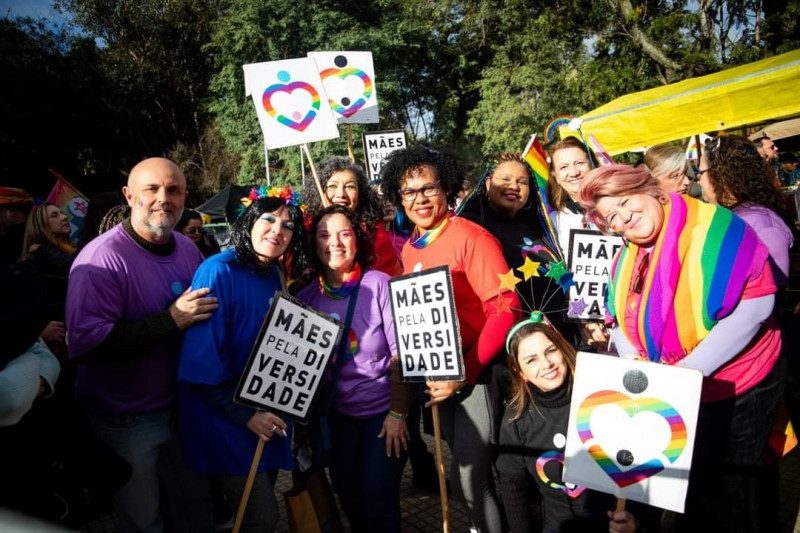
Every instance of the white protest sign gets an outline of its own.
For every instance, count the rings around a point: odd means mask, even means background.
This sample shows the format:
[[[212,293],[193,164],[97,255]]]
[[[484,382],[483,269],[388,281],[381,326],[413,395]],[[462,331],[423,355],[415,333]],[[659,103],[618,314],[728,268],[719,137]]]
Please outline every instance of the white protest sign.
[[[252,96],[267,148],[273,149],[336,138],[340,135],[314,60],[310,58],[292,59],[244,65],[246,95]]]
[[[613,260],[617,252],[623,245],[623,241],[620,237],[606,236],[597,231],[572,229],[570,235],[568,262],[570,270],[573,274],[574,285],[569,288],[569,306],[567,314],[568,318],[599,320],[603,320],[605,316],[605,299],[608,288]]]
[[[458,320],[455,309],[450,271],[448,265],[434,268],[397,277],[389,281],[393,319],[402,376],[405,381],[434,381],[463,380],[465,376],[461,350]]]
[[[309,52],[308,56],[314,59],[317,66],[329,100],[329,104],[334,113],[338,124],[375,123],[379,122],[378,104],[372,53],[363,51],[341,51],[337,52]]]
[[[677,512],[683,513],[693,452],[703,374],[696,370],[582,352],[578,356],[572,396],[565,454],[564,481]]]
[[[387,157],[393,152],[408,147],[404,130],[388,130],[390,131],[365,132],[363,136],[364,146],[364,152],[366,156],[369,178],[370,182],[380,179],[380,173]]]
[[[308,419],[309,409],[335,348],[344,325],[330,317],[317,312],[295,299],[279,292],[274,298],[237,389],[235,401],[254,407],[271,411],[303,423]]]

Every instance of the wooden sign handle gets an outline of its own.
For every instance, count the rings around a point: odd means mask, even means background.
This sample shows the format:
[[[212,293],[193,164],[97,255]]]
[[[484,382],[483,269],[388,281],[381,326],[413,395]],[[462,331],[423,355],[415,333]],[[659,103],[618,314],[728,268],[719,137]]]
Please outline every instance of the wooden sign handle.
[[[625,510],[626,502],[626,498],[617,498],[617,500],[615,512],[620,512]]]
[[[351,124],[346,124],[346,135],[348,150],[348,154],[350,159],[352,163],[355,163],[352,126]]]
[[[240,502],[237,513],[233,529],[233,533],[239,533],[242,523],[245,510],[247,506],[254,481],[263,451],[265,443],[263,439],[259,438],[251,466]]]
[[[439,413],[437,403],[432,406],[433,421],[435,440],[435,448],[440,494],[442,514],[442,521],[443,533],[449,533],[448,512],[448,500],[446,483],[445,468],[443,456],[442,440]]]
[[[319,178],[312,158],[308,147],[307,143],[303,143],[302,147],[305,154],[312,172],[313,178],[317,187],[321,202],[324,207],[328,207],[330,203],[325,194],[321,183]]]

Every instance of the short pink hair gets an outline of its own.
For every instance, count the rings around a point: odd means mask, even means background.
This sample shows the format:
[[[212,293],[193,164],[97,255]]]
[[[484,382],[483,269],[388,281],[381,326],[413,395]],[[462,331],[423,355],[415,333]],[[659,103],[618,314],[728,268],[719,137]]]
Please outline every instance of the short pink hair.
[[[637,194],[646,194],[657,198],[664,195],[657,181],[644,166],[636,168],[621,164],[614,164],[596,168],[587,173],[582,181],[579,193],[580,204],[587,210],[586,217],[605,233],[609,232],[608,224],[604,217],[597,211],[596,204],[602,197],[616,197]]]

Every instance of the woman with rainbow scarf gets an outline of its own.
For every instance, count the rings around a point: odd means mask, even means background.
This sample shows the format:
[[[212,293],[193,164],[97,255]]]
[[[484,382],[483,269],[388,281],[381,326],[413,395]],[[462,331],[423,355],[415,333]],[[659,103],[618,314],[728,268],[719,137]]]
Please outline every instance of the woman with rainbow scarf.
[[[463,183],[463,174],[453,158],[442,152],[418,145],[391,153],[382,171],[386,195],[416,227],[401,253],[405,273],[447,265],[451,271],[455,304],[459,322],[466,376],[466,381],[430,381],[426,392],[431,398],[427,405],[439,404],[442,432],[452,451],[450,482],[455,497],[463,503],[474,526],[482,533],[502,532],[501,517],[492,475],[491,424],[486,387],[486,376],[481,374],[491,361],[504,353],[504,337],[515,321],[514,311],[521,306],[515,292],[501,285],[498,275],[505,275],[509,270],[498,241],[486,230],[462,217],[451,218],[449,208],[454,205]]]
[[[405,420],[411,398],[409,386],[401,383],[387,274],[372,268],[372,246],[368,232],[352,210],[340,205],[331,205],[318,213],[311,222],[311,257],[319,274],[317,279],[299,291],[297,297],[316,310],[333,316],[345,323],[345,331],[334,362],[328,370],[326,387],[322,395],[320,434],[311,436],[314,458],[328,454],[331,480],[353,532],[400,532],[401,519],[399,489],[407,454],[408,430]]]
[[[615,259],[608,296],[608,311],[618,324],[614,337],[619,353],[663,364],[677,365],[700,370],[705,375],[685,518],[681,531],[760,531],[761,514],[755,480],[783,389],[785,360],[779,358],[781,338],[773,313],[776,288],[766,249],[751,228],[731,211],[674,193],[666,194],[646,169],[611,164],[589,172],[580,188],[580,200],[592,221],[605,233],[622,235],[627,242]]]

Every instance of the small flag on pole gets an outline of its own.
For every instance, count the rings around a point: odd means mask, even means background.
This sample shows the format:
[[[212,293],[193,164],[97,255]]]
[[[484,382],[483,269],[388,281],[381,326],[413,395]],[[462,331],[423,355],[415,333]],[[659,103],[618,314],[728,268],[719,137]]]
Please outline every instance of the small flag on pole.
[[[71,228],[70,236],[74,241],[79,237],[88,206],[88,200],[73,185],[68,182],[59,174],[50,168],[49,171],[57,180],[46,201],[55,205],[65,213],[69,220]]]

